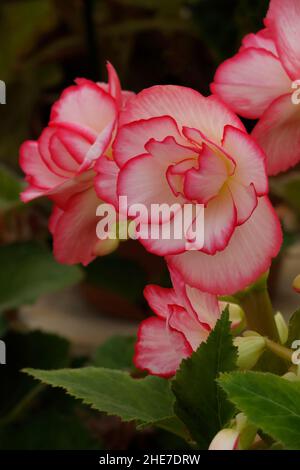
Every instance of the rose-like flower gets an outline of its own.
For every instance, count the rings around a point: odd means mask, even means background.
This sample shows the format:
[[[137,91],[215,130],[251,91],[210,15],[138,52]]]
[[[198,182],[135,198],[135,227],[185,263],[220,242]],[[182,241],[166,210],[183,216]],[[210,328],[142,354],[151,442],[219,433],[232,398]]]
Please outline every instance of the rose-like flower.
[[[265,167],[265,156],[252,138],[248,136],[241,121],[215,96],[205,97],[191,89],[175,86],[157,86],[142,91],[129,102],[125,112],[121,113],[119,132],[113,147],[115,159],[120,169],[117,187],[118,195],[128,197],[128,207],[140,202],[150,210],[152,204],[177,203],[182,207],[188,204],[200,203],[204,205],[204,246],[196,251],[187,250],[188,232],[187,237],[166,239],[139,238],[146,248],[153,253],[166,256],[170,266],[179,271],[187,284],[213,294],[229,294],[244,288],[269,268],[272,258],[277,255],[282,241],[280,225],[267,196],[268,185]],[[176,215],[162,220],[151,220],[150,224],[176,224]],[[149,220],[140,215],[139,220],[141,226],[149,224]]]
[[[206,341],[217,320],[226,306],[230,304],[218,300],[217,296],[205,293],[184,283],[182,276],[175,269],[170,269],[173,288],[164,288],[154,285],[148,285],[144,291],[144,295],[155,316],[149,317],[140,324],[135,352],[134,362],[137,367],[152,374],[166,377],[174,375],[181,361],[197,349],[202,342]],[[232,325],[233,329],[237,327],[233,320]]]
[[[49,124],[37,141],[26,141],[20,148],[20,165],[26,175],[27,187],[21,196],[22,201],[27,202],[40,196],[46,196],[55,203],[49,227],[54,239],[54,254],[60,262],[71,264],[79,262],[87,264],[98,254],[103,253],[108,247],[96,237],[96,208],[101,202],[94,191],[95,164],[102,177],[102,184],[107,186],[106,192],[107,200],[110,201],[115,198],[115,187],[112,183],[116,177],[116,164],[105,156],[111,153],[111,144],[116,131],[119,112],[133,93],[122,92],[118,77],[112,65],[108,63],[109,84],[91,82],[85,79],[77,79],[76,84],[66,89],[52,108]]]
[[[296,80],[300,80],[300,2],[296,0],[271,0],[265,23],[266,28],[255,34],[250,34],[245,37],[238,53],[232,58],[221,64],[216,73],[211,89],[215,93],[236,112],[244,117],[253,119],[260,118],[254,129],[252,135],[267,154],[267,174],[274,175],[296,165],[300,160],[300,122],[299,93],[297,89],[300,85]],[[295,94],[296,102],[291,96]]]

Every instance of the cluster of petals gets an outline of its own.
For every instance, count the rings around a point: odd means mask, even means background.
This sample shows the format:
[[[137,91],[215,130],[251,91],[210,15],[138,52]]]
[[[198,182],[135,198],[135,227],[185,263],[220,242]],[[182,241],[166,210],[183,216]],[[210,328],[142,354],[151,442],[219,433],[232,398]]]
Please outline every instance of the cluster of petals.
[[[220,65],[216,73],[211,89],[216,94],[237,113],[246,118],[259,119],[253,130],[252,135],[267,155],[267,170],[269,175],[275,175],[299,163],[300,159],[300,122],[299,93],[297,89],[300,85],[300,45],[299,41],[300,27],[300,0],[271,0],[264,23],[266,27],[255,34],[249,34],[244,37],[241,47],[237,54]]]
[[[170,272],[173,288],[165,288],[154,285],[148,285],[144,291],[144,296],[155,315],[148,318],[141,323],[139,328],[134,360],[135,364],[139,369],[146,370],[151,374],[167,377],[174,375],[183,359],[189,357],[203,341],[205,342],[225,306],[224,302],[219,302],[217,296],[203,292],[186,284],[178,272],[170,268]]]
[[[20,165],[25,174],[28,185],[20,197],[25,203],[41,196],[46,196],[55,203],[48,227],[53,235],[54,253],[59,262],[68,264],[81,263],[85,265],[106,250],[104,243],[96,237],[96,209],[101,201],[94,190],[94,180],[97,173],[102,174],[103,185],[106,185],[106,193],[108,201],[115,197],[115,190],[110,180],[115,180],[116,168],[111,156],[111,145],[117,130],[119,113],[133,94],[129,92],[122,92],[118,77],[112,65],[108,63],[109,83],[97,83],[84,79],[77,79],[76,84],[67,88],[52,108],[48,126],[44,129],[37,141],[25,141],[20,150]]]
[[[155,86],[144,90],[130,100],[125,111],[120,114],[120,127],[113,145],[114,158],[118,166],[117,194],[128,198],[128,206],[141,203],[148,208],[155,204],[204,205],[204,246],[198,250],[187,250],[188,237],[165,239],[140,238],[141,243],[152,253],[165,257],[170,267],[176,269],[188,285],[212,294],[228,294],[242,289],[254,281],[269,268],[272,258],[277,255],[282,241],[280,225],[268,198],[268,183],[265,165],[265,155],[256,143],[247,133],[243,125],[236,115],[215,96],[204,97],[193,89],[177,86]],[[176,213],[167,219],[151,220],[151,224],[176,224]],[[149,220],[140,218],[139,223],[147,227]]]

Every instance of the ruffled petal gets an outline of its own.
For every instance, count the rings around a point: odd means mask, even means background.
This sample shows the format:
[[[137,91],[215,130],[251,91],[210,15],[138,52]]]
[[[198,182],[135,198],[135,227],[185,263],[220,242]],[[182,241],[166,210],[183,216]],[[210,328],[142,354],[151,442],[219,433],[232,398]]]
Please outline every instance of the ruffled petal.
[[[244,117],[254,119],[259,118],[262,114],[277,97],[286,93],[291,90],[291,81],[284,69],[279,59],[272,53],[264,49],[250,48],[246,48],[241,50],[238,54],[222,63],[217,70],[211,88],[212,92],[219,96],[227,105],[237,113]]]
[[[261,197],[251,217],[242,225],[236,228],[226,249],[217,253],[213,256],[200,252],[191,251],[178,255],[166,257],[169,265],[180,272],[186,283],[203,291],[219,295],[226,294],[232,294],[248,286],[269,269],[272,259],[278,255],[282,241],[282,233],[278,218],[270,202],[267,197]]]
[[[291,95],[285,95],[277,99],[264,114],[256,125],[252,132],[252,136],[264,151],[266,155],[267,171],[268,175],[275,175],[281,172],[286,171],[300,162],[300,110],[299,105],[292,104]]]

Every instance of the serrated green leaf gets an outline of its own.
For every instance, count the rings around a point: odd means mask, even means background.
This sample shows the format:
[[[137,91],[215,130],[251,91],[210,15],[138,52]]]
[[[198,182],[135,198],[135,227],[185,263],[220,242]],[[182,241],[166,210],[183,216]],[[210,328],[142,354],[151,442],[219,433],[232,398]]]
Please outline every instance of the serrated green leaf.
[[[15,308],[21,305],[34,302],[40,295],[58,290],[78,282],[82,279],[82,271],[77,266],[67,266],[57,263],[49,250],[37,243],[31,242],[25,243],[17,243],[0,246],[0,311]]]
[[[55,387],[62,387],[71,395],[89,405],[93,408],[111,415],[117,415],[124,421],[137,421],[138,423],[151,424],[174,416],[173,407],[174,398],[171,392],[168,380],[151,376],[141,379],[134,379],[128,373],[120,371],[102,368],[88,367],[79,369],[65,369],[53,371],[27,369],[24,371],[37,379],[45,383]]]
[[[250,421],[264,432],[289,449],[300,450],[300,382],[291,382],[273,374],[249,371],[251,372],[236,372],[224,374],[219,380],[219,382],[228,395],[229,399],[242,411],[246,414]]]
[[[110,338],[97,349],[93,362],[93,366],[102,367],[113,369],[126,369],[128,370],[133,369],[133,364],[134,346],[136,339],[134,336],[119,336],[117,335]]]
[[[175,412],[179,418],[183,421],[198,444],[203,449],[207,449],[214,436],[228,421],[232,417],[234,410],[233,406],[227,399],[225,394],[215,381],[221,372],[230,371],[236,368],[237,350],[233,345],[229,319],[228,309],[226,309],[217,323],[214,329],[211,333],[206,343],[201,344],[197,351],[193,353],[191,357],[183,361],[177,373],[172,385],[172,389],[176,397],[175,408]]]

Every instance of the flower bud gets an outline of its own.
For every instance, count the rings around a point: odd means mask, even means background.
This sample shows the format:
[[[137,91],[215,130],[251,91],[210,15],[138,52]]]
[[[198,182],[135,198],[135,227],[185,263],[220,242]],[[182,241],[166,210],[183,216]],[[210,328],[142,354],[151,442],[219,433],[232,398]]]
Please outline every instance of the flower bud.
[[[295,374],[295,373],[290,371],[290,372],[285,373],[282,377],[283,378],[291,382],[295,382],[300,381],[300,377]]]
[[[97,244],[94,249],[94,254],[98,256],[103,256],[107,255],[111,253],[117,249],[119,244],[119,240],[110,238],[109,238],[105,240],[100,240]]]
[[[236,335],[239,334],[245,329],[246,325],[245,315],[243,309],[237,304],[229,302],[223,301],[220,304],[222,312],[226,307],[228,307],[229,313],[229,319],[231,323],[231,329],[232,333]]]
[[[300,274],[296,276],[293,282],[292,286],[294,290],[298,293],[300,293]]]
[[[233,429],[226,428],[219,431],[213,439],[211,443],[210,442],[209,450],[236,450],[238,449],[239,437],[239,433],[237,430]]]
[[[264,351],[265,347],[265,339],[261,336],[248,336],[246,337],[238,337],[234,339],[234,343],[238,350],[238,357],[237,364],[239,368],[244,369],[251,369],[256,363]]]
[[[274,318],[275,318],[275,322],[277,327],[279,337],[281,344],[285,344],[287,342],[289,333],[287,324],[285,320],[280,312],[277,312]]]
[[[238,334],[244,329],[246,325],[245,316],[243,309],[237,304],[231,303],[228,304],[229,312],[229,319],[231,322],[231,328],[233,332],[234,333]]]

